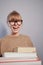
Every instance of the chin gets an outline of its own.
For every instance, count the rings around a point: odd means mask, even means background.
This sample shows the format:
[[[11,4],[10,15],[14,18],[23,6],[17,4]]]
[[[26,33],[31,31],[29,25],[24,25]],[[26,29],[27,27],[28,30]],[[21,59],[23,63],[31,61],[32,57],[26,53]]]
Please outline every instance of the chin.
[[[12,29],[12,33],[15,34],[17,34],[19,31],[19,29]]]
[[[17,34],[19,32],[17,31],[13,31],[12,30],[13,34]]]

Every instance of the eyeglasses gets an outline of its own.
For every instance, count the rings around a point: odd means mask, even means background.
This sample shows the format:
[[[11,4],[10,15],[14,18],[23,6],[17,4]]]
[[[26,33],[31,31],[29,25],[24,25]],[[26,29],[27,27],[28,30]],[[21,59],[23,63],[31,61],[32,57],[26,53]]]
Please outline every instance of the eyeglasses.
[[[21,25],[23,21],[24,20],[9,20],[9,22],[12,26],[13,25],[17,23],[17,25]]]

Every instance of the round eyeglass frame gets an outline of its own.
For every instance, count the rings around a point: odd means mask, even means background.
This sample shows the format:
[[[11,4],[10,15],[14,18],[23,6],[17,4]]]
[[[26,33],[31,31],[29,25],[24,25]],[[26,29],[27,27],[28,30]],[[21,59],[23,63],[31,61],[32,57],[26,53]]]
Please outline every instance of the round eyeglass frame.
[[[23,21],[24,20],[9,20],[9,22],[11,25],[18,24],[16,25],[21,25]]]

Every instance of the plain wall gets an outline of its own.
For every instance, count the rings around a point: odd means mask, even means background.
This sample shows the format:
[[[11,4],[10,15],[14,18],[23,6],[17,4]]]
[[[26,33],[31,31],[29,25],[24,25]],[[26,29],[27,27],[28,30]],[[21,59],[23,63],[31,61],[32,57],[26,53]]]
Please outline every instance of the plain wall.
[[[20,32],[20,33],[25,34],[30,36],[33,43],[37,50],[37,52],[41,60],[43,61],[43,0],[0,0],[0,38],[1,38],[10,33],[9,28],[6,23],[7,21],[7,16],[9,13],[10,12],[14,10],[18,11],[21,15],[23,18],[23,23],[22,28]]]

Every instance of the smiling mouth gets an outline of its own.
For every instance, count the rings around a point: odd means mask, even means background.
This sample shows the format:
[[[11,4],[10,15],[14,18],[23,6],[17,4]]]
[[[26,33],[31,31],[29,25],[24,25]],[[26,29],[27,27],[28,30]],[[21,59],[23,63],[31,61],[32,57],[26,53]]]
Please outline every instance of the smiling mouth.
[[[18,29],[20,27],[15,28],[17,27],[13,27],[13,29]]]

